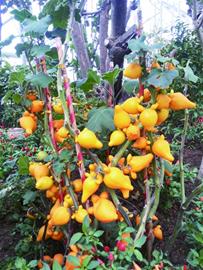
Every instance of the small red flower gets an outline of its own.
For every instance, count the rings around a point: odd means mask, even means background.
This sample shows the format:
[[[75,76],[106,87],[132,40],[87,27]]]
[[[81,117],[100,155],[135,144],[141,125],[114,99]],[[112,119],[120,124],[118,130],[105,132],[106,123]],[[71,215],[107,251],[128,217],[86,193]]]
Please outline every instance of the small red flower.
[[[109,253],[108,258],[110,261],[114,261],[114,255],[111,253]]]
[[[126,249],[126,244],[124,242],[120,241],[119,240],[116,244],[117,247],[119,251],[125,251]]]

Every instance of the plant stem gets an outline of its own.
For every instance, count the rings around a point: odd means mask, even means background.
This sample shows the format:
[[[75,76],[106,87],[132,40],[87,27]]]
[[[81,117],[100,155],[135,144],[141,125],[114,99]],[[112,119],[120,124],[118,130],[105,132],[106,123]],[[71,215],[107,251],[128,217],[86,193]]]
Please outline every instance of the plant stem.
[[[123,155],[126,150],[132,143],[131,141],[126,141],[125,143],[120,149],[114,157],[112,161],[111,162],[111,166],[116,166],[118,162]]]
[[[181,145],[179,155],[179,160],[180,174],[181,192],[181,203],[184,204],[186,198],[185,193],[185,187],[184,174],[183,157],[184,153],[184,149],[186,137],[188,127],[189,113],[189,112],[186,108],[185,113],[184,124],[183,133],[181,139]]]
[[[108,189],[109,192],[114,203],[116,207],[123,217],[125,221],[128,225],[128,226],[133,227],[133,226],[127,214],[123,208],[114,190],[110,189]]]
[[[76,200],[75,194],[71,185],[70,184],[69,180],[66,174],[64,174],[64,178],[65,178],[66,185],[68,188],[71,198],[72,198],[75,209],[76,210],[77,210],[79,206],[78,203],[77,198]]]
[[[182,227],[182,222],[184,214],[184,213],[187,209],[194,198],[203,192],[203,182],[200,185],[195,188],[182,205],[178,215],[174,230],[174,231],[168,242],[168,243],[166,247],[166,253],[169,255],[171,251],[173,245]],[[203,181],[203,179],[201,180]]]
[[[154,178],[155,184],[155,200],[153,206],[150,211],[149,216],[150,220],[154,214],[155,214],[158,207],[160,198],[161,184],[163,182],[164,174],[164,163],[163,159],[160,159],[161,165],[161,169],[160,176],[158,176],[157,171],[157,164],[156,159],[154,159],[153,164],[153,169],[155,176],[155,180]]]

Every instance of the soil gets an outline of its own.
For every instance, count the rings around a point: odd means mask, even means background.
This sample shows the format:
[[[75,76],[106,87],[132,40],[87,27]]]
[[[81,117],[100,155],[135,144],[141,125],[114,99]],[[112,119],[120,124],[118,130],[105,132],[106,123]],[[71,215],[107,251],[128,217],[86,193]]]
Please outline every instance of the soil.
[[[0,220],[0,228],[1,226],[0,235],[0,254],[1,262],[3,262],[10,257],[15,256],[15,246],[19,240],[19,238],[16,234],[15,236],[11,235],[12,231],[16,224],[11,223],[5,220]],[[176,221],[177,213],[179,208],[179,204],[175,203],[167,212],[163,213],[158,213],[159,219],[164,231],[164,238],[167,239],[170,237],[173,232],[174,226]],[[182,265],[186,263],[185,259],[188,252],[190,248],[189,246],[185,244],[185,236],[182,234],[180,234],[176,241],[172,253],[171,251],[170,259],[173,264],[178,265]],[[202,155],[203,154],[201,149],[186,149],[184,153],[184,162],[190,164],[191,167],[199,168],[201,163]],[[154,246],[158,249],[164,250],[164,246],[167,241],[159,241],[155,240]],[[194,188],[194,184],[186,182],[186,193],[189,194]]]

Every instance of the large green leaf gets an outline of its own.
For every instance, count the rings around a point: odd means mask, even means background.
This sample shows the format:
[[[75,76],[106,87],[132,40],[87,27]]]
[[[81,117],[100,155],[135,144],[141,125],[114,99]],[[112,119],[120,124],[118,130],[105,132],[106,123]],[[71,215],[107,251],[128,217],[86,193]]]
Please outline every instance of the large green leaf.
[[[19,58],[23,52],[30,48],[30,44],[26,42],[22,43],[18,43],[15,47],[16,51],[16,54]]]
[[[51,18],[48,14],[47,16],[43,17],[42,18],[38,20],[30,19],[25,19],[23,23],[23,29],[25,33],[33,33],[37,34],[42,35],[46,32],[51,22]]]
[[[33,56],[37,57],[39,58],[45,55],[45,53],[49,52],[51,48],[49,47],[51,46],[45,45],[36,46],[38,45],[34,46],[33,47],[31,50],[32,57]]]
[[[89,70],[87,76],[87,78],[83,80],[77,81],[76,84],[77,87],[83,89],[84,91],[88,91],[93,89],[93,87],[95,84],[99,84],[100,82],[100,77],[97,73],[97,72],[93,70]]]
[[[11,14],[13,14],[15,19],[21,23],[26,19],[31,18],[36,18],[26,9],[19,10],[15,9],[11,11]]]
[[[135,91],[134,90],[139,88],[139,84],[138,80],[134,80],[130,79],[129,81],[129,79],[125,79],[123,82],[123,87],[125,91],[129,94],[131,94]]]
[[[139,37],[141,38],[136,39],[132,39],[128,41],[128,45],[129,49],[133,52],[137,52],[139,53],[141,51],[148,51],[149,49],[150,48],[146,45],[145,41],[146,37],[144,36]]]
[[[9,80],[9,84],[13,84],[14,83],[22,85],[25,79],[25,74],[24,70],[19,70],[21,71],[17,71],[10,73]]]
[[[69,12],[69,7],[67,3],[67,0],[51,0],[47,2],[42,11],[42,14],[47,14],[51,16],[51,18],[53,25],[56,29],[58,27],[66,30],[68,21],[70,10]]]
[[[83,235],[81,232],[77,232],[79,233],[75,233],[71,238],[70,241],[70,245],[74,245],[75,244],[80,240]]]
[[[48,86],[53,80],[51,77],[46,74],[45,74],[41,72],[42,73],[34,74],[35,75],[31,74],[27,75],[26,78],[29,81],[35,86],[38,86],[44,88]]]
[[[170,86],[173,81],[179,74],[177,70],[168,70],[162,71],[157,69],[153,69],[149,75],[148,76],[147,80],[146,80],[149,85],[153,85],[155,87],[165,88],[169,86]]]
[[[110,85],[113,85],[115,82],[121,70],[120,68],[116,67],[115,66],[114,70],[107,72],[102,75],[102,79],[108,81]]]
[[[114,130],[115,128],[113,118],[114,114],[114,110],[111,108],[102,107],[100,108],[91,110],[88,117],[89,118],[86,127],[89,129],[95,132],[110,131]]]

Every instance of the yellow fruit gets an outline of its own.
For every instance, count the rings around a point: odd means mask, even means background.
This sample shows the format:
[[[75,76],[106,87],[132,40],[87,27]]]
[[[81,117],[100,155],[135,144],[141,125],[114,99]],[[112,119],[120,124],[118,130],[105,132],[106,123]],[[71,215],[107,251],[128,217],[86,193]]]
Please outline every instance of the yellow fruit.
[[[171,98],[166,94],[159,94],[156,99],[156,100],[158,104],[158,105],[157,109],[161,110],[162,109],[168,109],[171,101]]]
[[[82,205],[80,205],[77,211],[73,214],[72,218],[73,218],[79,223],[83,223],[84,218],[88,215],[88,213],[86,209],[84,209]]]
[[[53,184],[53,177],[45,176],[42,177],[38,179],[37,180],[36,185],[36,189],[42,190],[46,190],[50,188],[51,188],[51,187]]]
[[[153,109],[149,108],[147,109],[145,109],[140,115],[140,121],[144,127],[145,129],[150,130],[156,125],[158,118],[157,112]]]
[[[153,229],[153,233],[156,238],[160,240],[163,240],[163,233],[161,229],[161,227],[162,226],[158,225]]]
[[[34,169],[33,176],[37,179],[38,179],[44,176],[49,176],[50,172],[48,166],[45,164],[39,164],[35,166]]]
[[[116,105],[115,107],[114,118],[114,123],[116,128],[121,129],[127,128],[130,124],[131,120],[130,121],[130,116],[124,111],[120,105]]]
[[[80,179],[76,179],[72,181],[72,184],[75,192],[81,192],[83,187],[82,180]]]
[[[141,77],[142,75],[142,70],[141,66],[137,63],[130,63],[125,69],[123,73],[124,76],[131,79],[137,79]]]
[[[93,213],[96,219],[100,221],[101,222],[106,223],[115,221],[118,219],[118,215],[116,209],[114,205],[110,200],[104,198],[100,198],[94,203],[93,208]]]
[[[56,100],[56,103],[53,104],[53,108],[54,112],[58,113],[59,114],[63,114],[64,112],[61,101],[60,100]]]
[[[139,156],[133,156],[128,162],[128,166],[129,164],[134,172],[138,172],[149,166],[153,159],[153,154],[149,153],[150,154]]]
[[[126,138],[124,133],[120,130],[116,130],[112,132],[110,136],[110,141],[108,145],[111,147],[113,146],[117,146],[122,144],[122,142],[123,144]]]
[[[69,132],[65,127],[61,127],[57,132],[58,135],[63,138],[67,138],[69,133]]]
[[[94,177],[90,174],[88,174],[88,176],[85,180],[83,184],[82,200],[81,198],[82,203],[86,202],[89,197],[95,193],[98,189],[102,181],[98,179],[95,177]]]
[[[169,143],[165,140],[163,135],[162,135],[153,143],[152,148],[153,153],[159,157],[167,160],[172,162],[174,161],[174,157],[171,155],[170,151],[170,147]]]
[[[121,106],[124,111],[130,114],[135,114],[139,112],[138,108],[139,106],[140,99],[137,97],[130,97],[132,98],[128,98]]]
[[[45,225],[44,225],[39,229],[37,237],[37,241],[41,241],[43,237],[45,228]],[[47,233],[49,229],[47,226],[45,237],[45,239],[48,239],[50,237],[50,233],[47,234]]]
[[[64,203],[66,203],[66,206],[64,205],[66,207],[71,207],[73,205],[73,201],[70,195],[69,194],[66,194],[65,198],[64,196]]]
[[[133,190],[133,185],[132,187],[130,179],[128,176],[124,175],[122,171],[119,168],[115,167],[109,167],[105,175],[103,180],[106,186],[113,189],[120,189]]]
[[[144,137],[139,137],[132,146],[133,147],[140,149],[145,149],[147,145],[147,139]]]
[[[36,162],[30,162],[29,165],[29,171],[30,175],[34,176],[34,171],[35,167],[39,165],[39,164],[43,164],[42,163]]]
[[[82,131],[81,131],[76,140],[83,148],[89,149],[93,148],[100,149],[103,147],[103,144],[99,141],[94,132],[86,128]]]
[[[26,133],[29,135],[30,135],[35,131],[37,126],[36,121],[32,118],[34,117],[28,116],[24,116],[19,119],[20,125],[24,130],[25,128]]]
[[[177,110],[188,109],[192,109],[196,107],[196,104],[192,102],[185,96],[182,93],[178,92],[176,93],[174,93],[170,95],[171,99],[170,106],[171,109],[176,111]]]
[[[63,206],[59,206],[59,207],[55,209],[52,215],[51,220],[51,224],[57,226],[64,225],[68,223],[70,219],[70,213],[68,209]]]
[[[140,128],[136,125],[130,125],[125,131],[127,138],[129,141],[135,140],[140,137]]]
[[[168,118],[169,114],[169,109],[161,109],[158,113],[157,111],[158,116],[157,125],[160,125],[161,124]]]
[[[33,102],[32,100],[31,111],[32,113],[36,113],[41,112],[43,111],[44,103],[43,101],[39,100],[34,100]]]

